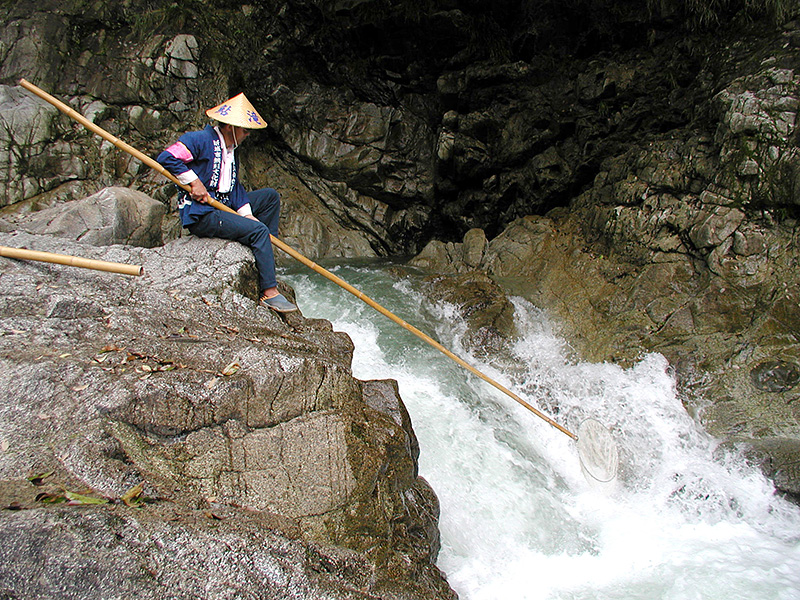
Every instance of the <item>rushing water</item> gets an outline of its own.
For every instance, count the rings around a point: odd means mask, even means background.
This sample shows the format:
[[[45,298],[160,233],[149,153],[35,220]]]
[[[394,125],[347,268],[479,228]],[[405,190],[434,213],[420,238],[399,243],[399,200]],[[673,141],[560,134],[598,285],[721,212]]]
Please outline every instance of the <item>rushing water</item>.
[[[518,366],[502,372],[468,354],[459,343],[463,327],[450,307],[431,304],[415,291],[414,279],[392,277],[386,265],[361,263],[334,267],[330,270],[417,327],[575,432],[582,419],[593,417],[610,428],[620,448],[620,477],[613,488],[591,486],[582,475],[575,442],[323,277],[294,267],[281,276],[295,288],[304,315],[329,319],[337,330],[347,332],[355,343],[353,374],[360,379],[396,378],[421,445],[420,473],[430,482],[440,500],[442,547],[438,564],[462,600],[583,599],[681,599],[800,599],[800,509],[774,495],[773,486],[758,472],[733,455],[715,454],[716,442],[700,430],[683,409],[665,359],[651,354],[632,368],[576,362],[545,316],[523,299],[514,299],[521,338],[514,348]]]

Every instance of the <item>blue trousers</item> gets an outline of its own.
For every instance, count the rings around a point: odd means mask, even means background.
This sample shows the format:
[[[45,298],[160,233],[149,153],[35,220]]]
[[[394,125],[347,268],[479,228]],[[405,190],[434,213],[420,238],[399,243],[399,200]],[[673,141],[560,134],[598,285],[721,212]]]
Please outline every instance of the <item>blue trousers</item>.
[[[258,220],[257,221],[224,211],[218,210],[208,213],[195,223],[188,226],[189,232],[199,237],[215,237],[237,241],[252,248],[259,277],[259,292],[277,285],[273,250],[269,234],[277,235],[280,212],[280,194],[273,188],[264,188],[247,193],[253,214]]]

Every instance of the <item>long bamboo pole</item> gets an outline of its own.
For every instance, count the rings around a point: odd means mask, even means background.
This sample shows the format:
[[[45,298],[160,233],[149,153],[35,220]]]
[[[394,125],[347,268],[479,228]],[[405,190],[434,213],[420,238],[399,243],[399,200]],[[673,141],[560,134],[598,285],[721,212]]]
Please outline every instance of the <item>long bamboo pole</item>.
[[[509,397],[549,424],[574,440],[579,439],[576,435],[530,404],[509,389],[472,366],[429,336],[400,318],[373,300],[357,289],[329,271],[318,265],[271,234],[271,240],[274,245],[303,264],[347,291],[385,316],[441,352],[455,362]],[[178,179],[155,160],[142,153],[98,126],[70,107],[26,80],[21,78],[20,85],[54,106],[92,131],[141,161],[161,174],[186,191],[190,191],[190,187],[180,183]],[[215,208],[236,214],[234,210],[210,197],[205,200]]]
[[[144,271],[142,266],[83,258],[69,255],[0,246],[0,256],[9,258],[40,261],[97,270],[136,276],[142,275]]]

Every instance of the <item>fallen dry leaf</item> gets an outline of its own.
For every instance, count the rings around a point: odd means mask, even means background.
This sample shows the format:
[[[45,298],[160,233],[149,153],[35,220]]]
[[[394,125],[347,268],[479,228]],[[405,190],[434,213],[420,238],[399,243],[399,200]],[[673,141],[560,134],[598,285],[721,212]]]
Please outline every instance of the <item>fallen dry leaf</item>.
[[[143,491],[141,484],[137,484],[137,485],[128,490],[121,498],[122,502],[127,506],[132,507],[140,506],[143,501],[142,495]]]
[[[35,498],[36,502],[51,503],[58,503],[65,502],[66,500],[65,496],[62,494],[43,492],[38,494]]]
[[[235,361],[228,364],[220,373],[224,376],[229,376],[235,374],[241,367],[238,362]]]
[[[93,497],[87,496],[73,492],[67,491],[63,494],[68,499],[67,505],[85,505],[104,504],[109,503],[107,499]]]
[[[32,484],[36,486],[40,486],[44,484],[43,480],[53,475],[54,471],[49,471],[49,472],[32,475],[27,478]]]

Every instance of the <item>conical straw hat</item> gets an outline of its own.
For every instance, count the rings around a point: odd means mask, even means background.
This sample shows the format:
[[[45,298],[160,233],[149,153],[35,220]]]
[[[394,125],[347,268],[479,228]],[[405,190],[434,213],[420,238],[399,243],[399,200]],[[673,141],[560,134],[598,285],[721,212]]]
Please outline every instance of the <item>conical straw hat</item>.
[[[234,97],[213,108],[207,110],[206,114],[211,118],[221,122],[249,129],[259,129],[264,128],[268,125],[258,113],[243,93],[241,93]]]

